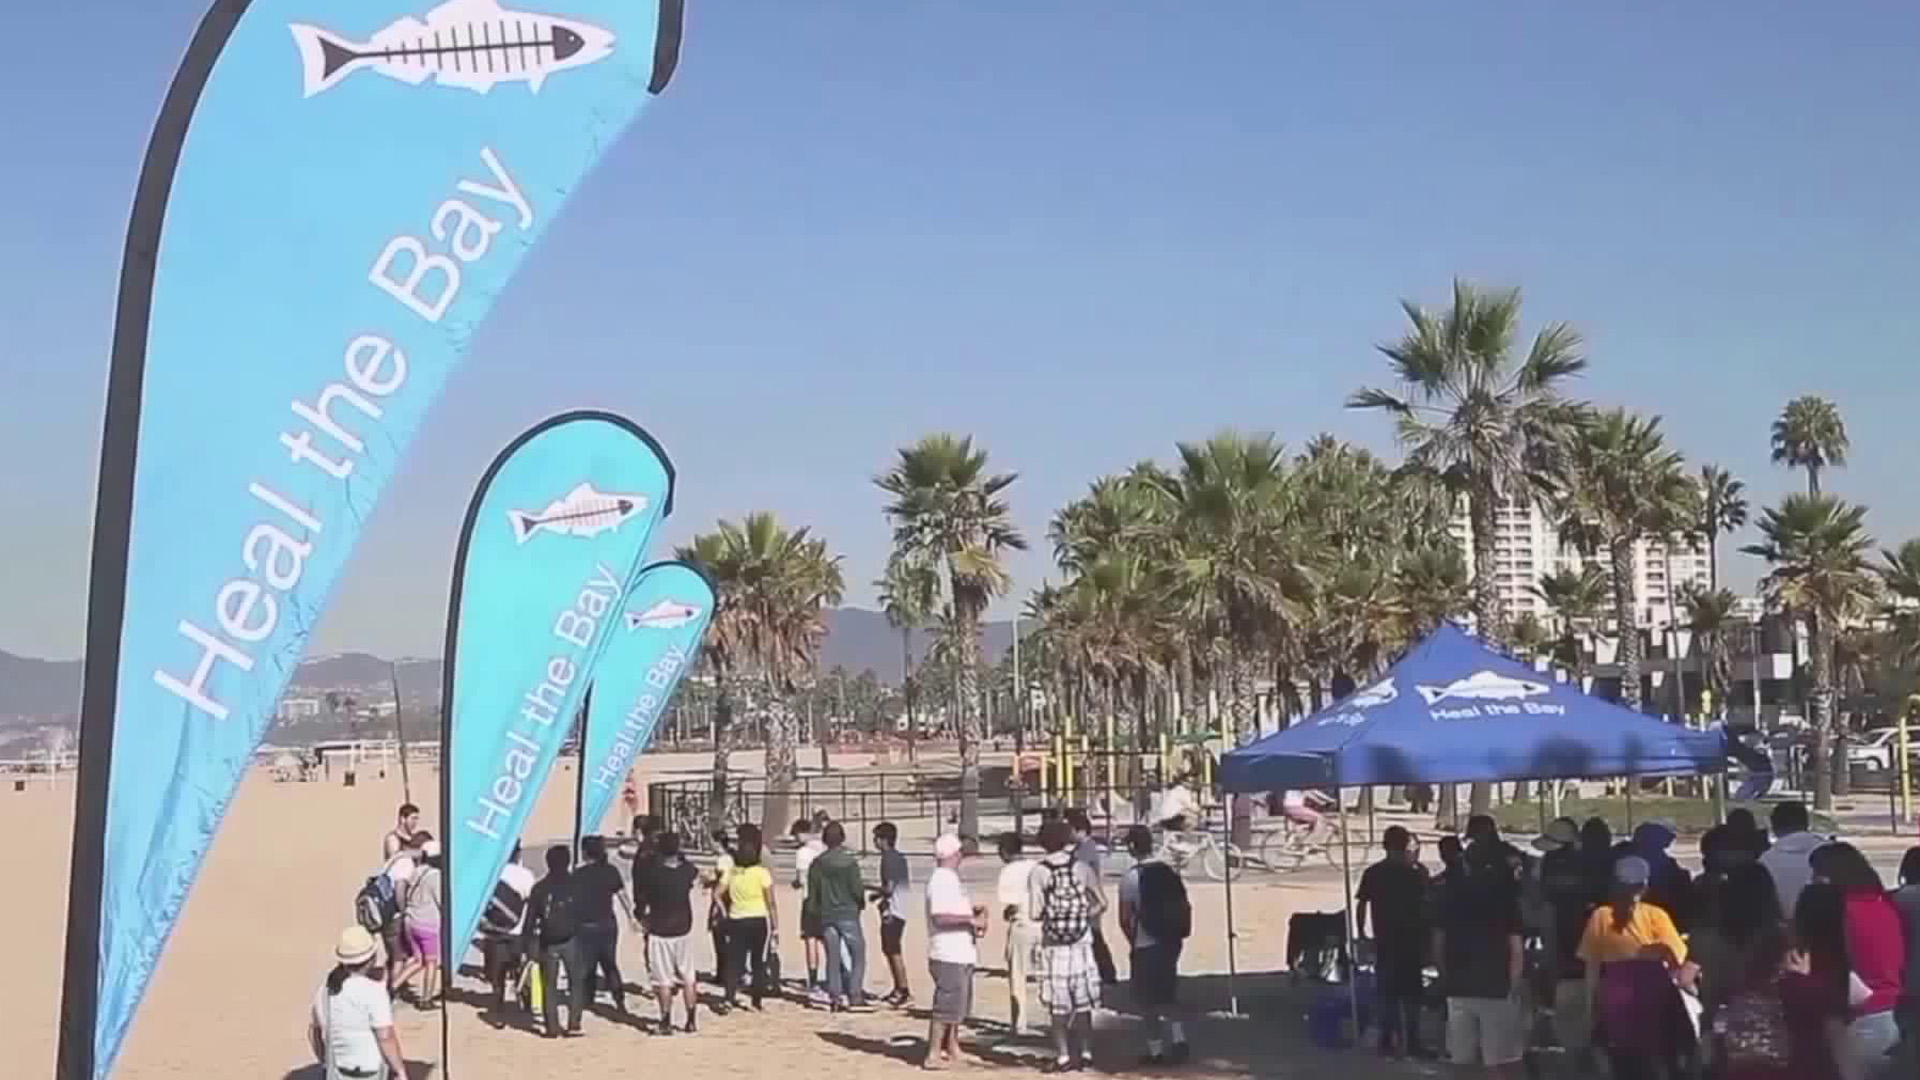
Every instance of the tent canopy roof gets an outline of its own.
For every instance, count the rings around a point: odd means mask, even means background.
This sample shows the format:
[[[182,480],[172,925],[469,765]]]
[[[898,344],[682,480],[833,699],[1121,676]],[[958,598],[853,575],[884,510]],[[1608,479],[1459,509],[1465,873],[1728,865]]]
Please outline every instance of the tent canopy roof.
[[[1726,764],[1726,743],[1721,732],[1692,730],[1594,697],[1489,648],[1455,625],[1445,624],[1389,668],[1381,679],[1290,728],[1223,755],[1220,780],[1229,792],[1255,792],[1296,788],[1719,772]]]

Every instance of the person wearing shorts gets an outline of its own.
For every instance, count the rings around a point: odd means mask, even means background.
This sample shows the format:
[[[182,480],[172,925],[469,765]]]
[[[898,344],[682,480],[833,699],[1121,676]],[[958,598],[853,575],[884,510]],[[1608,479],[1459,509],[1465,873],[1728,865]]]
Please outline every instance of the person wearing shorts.
[[[964,854],[959,837],[945,833],[933,845],[936,867],[928,879],[925,894],[928,941],[929,973],[934,987],[925,1068],[942,1069],[958,1060],[960,1028],[970,1014],[973,973],[978,960],[976,939],[985,930],[985,909],[973,904],[957,871]]]
[[[1464,1070],[1483,1066],[1488,1077],[1518,1080],[1527,1041],[1520,998],[1523,987],[1523,926],[1517,886],[1502,870],[1500,853],[1491,845],[1479,844],[1469,850],[1469,863],[1464,879],[1446,894],[1437,945],[1447,1006],[1447,1050],[1453,1064]]]
[[[692,893],[699,877],[697,869],[681,855],[679,834],[663,830],[655,841],[655,856],[643,869],[634,891],[635,916],[646,928],[647,965],[661,1014],[657,1034],[673,1035],[672,1009],[675,990],[680,990],[685,1006],[684,1032],[696,1031],[697,978],[690,950],[694,923]]]
[[[880,886],[876,893],[880,920],[881,951],[888,964],[894,987],[882,1001],[891,1006],[904,1007],[912,1002],[903,950],[903,939],[906,922],[906,894],[909,884],[909,872],[906,858],[897,848],[898,830],[894,823],[884,820],[873,829],[873,840],[879,852]]]
[[[825,1005],[827,998],[823,970],[825,932],[819,909],[807,889],[807,878],[812,863],[825,849],[825,845],[813,831],[809,819],[803,818],[795,821],[791,829],[791,836],[798,846],[794,856],[794,872],[791,887],[799,893],[800,931],[806,961],[808,998],[816,1005]]]
[[[1092,1066],[1093,1013],[1100,1003],[1100,978],[1093,945],[1093,928],[1103,916],[1107,905],[1091,867],[1073,857],[1073,828],[1057,817],[1042,824],[1040,842],[1046,855],[1029,874],[1028,910],[1041,929],[1041,966],[1040,1001],[1048,1013],[1056,1057],[1042,1071],[1063,1072],[1075,1068],[1073,1041],[1078,1036],[1078,1066]]]
[[[1185,939],[1162,926],[1166,939],[1157,938],[1149,924],[1153,922],[1154,912],[1143,913],[1143,900],[1155,900],[1153,892],[1144,885],[1149,873],[1160,875],[1152,879],[1164,883],[1168,874],[1178,876],[1154,854],[1154,837],[1147,826],[1135,824],[1126,832],[1126,848],[1135,862],[1122,878],[1119,893],[1119,916],[1122,929],[1130,945],[1130,979],[1133,998],[1150,1025],[1147,1050],[1140,1063],[1149,1067],[1184,1064],[1190,1057],[1190,1047],[1178,1004],[1178,966]]]
[[[395,982],[404,987],[416,970],[422,975],[422,982],[417,1002],[421,1009],[438,1008],[440,984],[443,887],[442,858],[438,842],[429,839],[423,846],[419,865],[406,889],[403,915],[405,939],[412,954]]]

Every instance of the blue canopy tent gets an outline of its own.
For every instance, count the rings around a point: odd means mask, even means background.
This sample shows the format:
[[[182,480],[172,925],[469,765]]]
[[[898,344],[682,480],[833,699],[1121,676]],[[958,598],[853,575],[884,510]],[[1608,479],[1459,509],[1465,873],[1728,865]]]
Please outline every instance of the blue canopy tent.
[[[1456,625],[1444,624],[1367,686],[1287,729],[1223,755],[1219,782],[1230,793],[1403,784],[1717,773],[1725,769],[1730,739],[1722,732],[1693,730],[1604,701],[1485,646]],[[1349,931],[1352,925],[1352,859],[1342,828]],[[1229,925],[1229,993],[1235,1013],[1233,930]],[[1351,999],[1356,1038],[1359,1032],[1358,997]],[[1227,912],[1231,924],[1231,879],[1228,875]]]
[[[1721,732],[1693,730],[1604,701],[1487,647],[1456,626],[1446,624],[1408,652],[1377,681],[1287,729],[1225,754],[1221,763],[1221,783],[1228,792],[1247,793],[1285,789],[1637,775],[1679,775],[1722,771],[1728,754],[1727,739]]]

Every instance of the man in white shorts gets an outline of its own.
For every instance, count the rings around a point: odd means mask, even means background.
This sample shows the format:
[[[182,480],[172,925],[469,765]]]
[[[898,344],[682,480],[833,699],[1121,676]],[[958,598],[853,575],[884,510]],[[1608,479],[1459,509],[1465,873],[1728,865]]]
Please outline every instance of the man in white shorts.
[[[646,927],[648,964],[660,1010],[659,1035],[673,1035],[672,1008],[675,988],[679,988],[685,1001],[684,1032],[696,1032],[696,975],[690,949],[694,921],[692,892],[698,881],[698,870],[681,854],[679,834],[663,830],[656,840],[657,857],[642,870],[634,895],[635,916]]]

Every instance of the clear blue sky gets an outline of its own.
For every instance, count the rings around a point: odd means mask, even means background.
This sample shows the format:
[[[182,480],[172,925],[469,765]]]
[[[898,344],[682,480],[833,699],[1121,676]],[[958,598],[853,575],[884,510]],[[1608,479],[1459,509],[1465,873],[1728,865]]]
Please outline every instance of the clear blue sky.
[[[1591,337],[1593,398],[1661,412],[1682,450],[1729,465],[1767,499],[1799,481],[1767,464],[1767,424],[1784,400],[1807,391],[1837,399],[1853,432],[1854,462],[1831,485],[1871,504],[1878,536],[1920,535],[1913,471],[1920,420],[1920,8],[1900,0],[1823,7],[1787,0],[1715,4],[1327,3],[1221,0],[1185,4],[692,1],[676,82],[584,187],[498,306],[365,534],[315,642],[316,648],[436,653],[458,518],[480,470],[505,440],[553,410],[590,403],[627,412],[665,441],[683,478],[669,540],[756,507],[817,528],[844,555],[854,603],[869,599],[888,541],[871,477],[899,444],[937,427],[974,433],[1019,480],[1012,497],[1037,552],[1015,564],[1022,594],[1046,573],[1044,521],[1091,478],[1225,425],[1274,430],[1295,446],[1322,429],[1386,448],[1385,420],[1341,410],[1342,396],[1385,372],[1371,345],[1399,331],[1398,297],[1441,302],[1451,274],[1525,287],[1529,320],[1571,319]],[[60,658],[80,651],[97,440],[120,245],[147,128],[203,5],[187,0],[63,0],[10,13],[16,49],[0,69],[1,275],[0,649]]]

